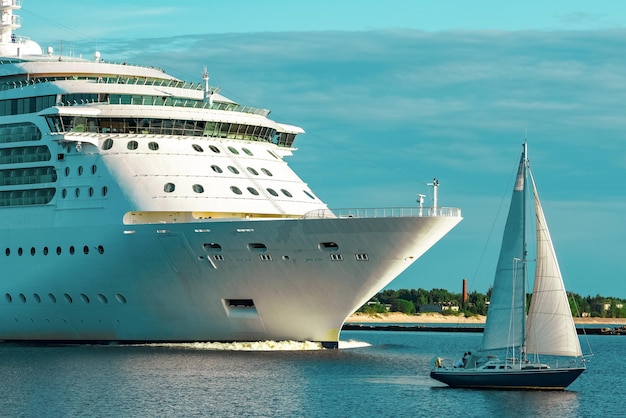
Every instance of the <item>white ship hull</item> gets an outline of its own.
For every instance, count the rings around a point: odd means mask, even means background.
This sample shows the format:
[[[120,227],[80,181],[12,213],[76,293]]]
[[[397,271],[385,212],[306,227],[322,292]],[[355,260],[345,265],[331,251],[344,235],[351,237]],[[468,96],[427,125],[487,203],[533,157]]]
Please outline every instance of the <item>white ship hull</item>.
[[[23,256],[10,256],[2,262],[4,299],[0,304],[0,338],[7,340],[82,342],[304,340],[336,344],[344,319],[405,269],[459,221],[459,217],[391,217],[387,218],[356,218],[206,222],[193,224],[105,226],[96,228],[74,227],[27,230],[3,230],[0,234],[25,250]],[[222,249],[218,261],[204,244],[218,242]],[[337,253],[320,250],[319,243],[336,242],[340,249]],[[264,243],[268,249],[264,252],[249,249],[250,243]],[[45,256],[40,248],[49,244],[49,253]],[[365,254],[367,259],[357,260],[355,254]],[[341,254],[341,260],[331,259],[331,254]],[[60,256],[55,253],[57,244],[62,249]],[[35,256],[29,253],[35,243]],[[73,245],[75,249],[73,256],[68,249]],[[84,255],[84,244],[90,248]]]

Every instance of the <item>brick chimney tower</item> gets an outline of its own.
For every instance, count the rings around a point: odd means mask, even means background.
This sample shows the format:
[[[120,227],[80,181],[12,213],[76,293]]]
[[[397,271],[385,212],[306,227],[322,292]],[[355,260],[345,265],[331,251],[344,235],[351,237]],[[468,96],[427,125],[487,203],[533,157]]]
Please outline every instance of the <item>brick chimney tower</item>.
[[[467,281],[464,277],[463,281],[462,290],[462,305],[465,306],[467,302],[468,297],[467,292]]]

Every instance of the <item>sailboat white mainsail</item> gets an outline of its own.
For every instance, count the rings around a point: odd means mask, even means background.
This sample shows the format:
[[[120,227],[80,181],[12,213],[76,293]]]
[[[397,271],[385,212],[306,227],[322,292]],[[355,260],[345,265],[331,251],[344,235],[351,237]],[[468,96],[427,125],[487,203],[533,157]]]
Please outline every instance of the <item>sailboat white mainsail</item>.
[[[575,327],[560,270],[533,176],[530,172],[535,203],[537,244],[537,255],[535,277],[531,303],[527,320],[527,329],[526,350],[528,354],[542,354],[560,356],[582,356],[581,348]]]

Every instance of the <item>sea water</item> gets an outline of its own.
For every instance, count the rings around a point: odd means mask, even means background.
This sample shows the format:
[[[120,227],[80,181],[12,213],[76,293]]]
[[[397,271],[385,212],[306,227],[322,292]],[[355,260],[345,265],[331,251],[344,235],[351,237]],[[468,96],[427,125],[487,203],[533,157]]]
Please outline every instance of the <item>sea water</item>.
[[[454,357],[479,346],[481,333],[438,332],[343,331],[339,350],[325,350],[312,343],[205,344],[154,344],[126,346],[43,346],[0,344],[0,416],[64,417],[69,416],[94,417],[117,416],[183,417],[202,416],[231,417],[457,417],[565,417],[618,416],[626,413],[623,406],[626,371],[626,336],[598,336],[580,337],[584,350],[594,350],[585,372],[564,392],[449,389],[428,376],[434,356]]]

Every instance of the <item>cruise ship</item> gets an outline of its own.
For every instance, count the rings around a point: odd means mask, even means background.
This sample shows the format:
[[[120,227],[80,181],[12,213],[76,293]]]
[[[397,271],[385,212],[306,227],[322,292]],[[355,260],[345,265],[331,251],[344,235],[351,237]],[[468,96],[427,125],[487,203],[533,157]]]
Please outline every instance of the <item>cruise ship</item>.
[[[106,62],[96,51],[86,59],[62,56],[15,32],[22,24],[17,13],[22,0],[0,0],[0,270],[0,341],[58,343],[218,342],[284,340],[317,342],[326,347],[337,347],[344,320],[407,268],[462,220],[461,209],[419,205],[407,208],[331,210],[288,165],[296,137],[304,132],[302,128],[270,119],[268,110],[242,105],[221,94],[200,70],[197,82],[184,82],[156,67]]]

